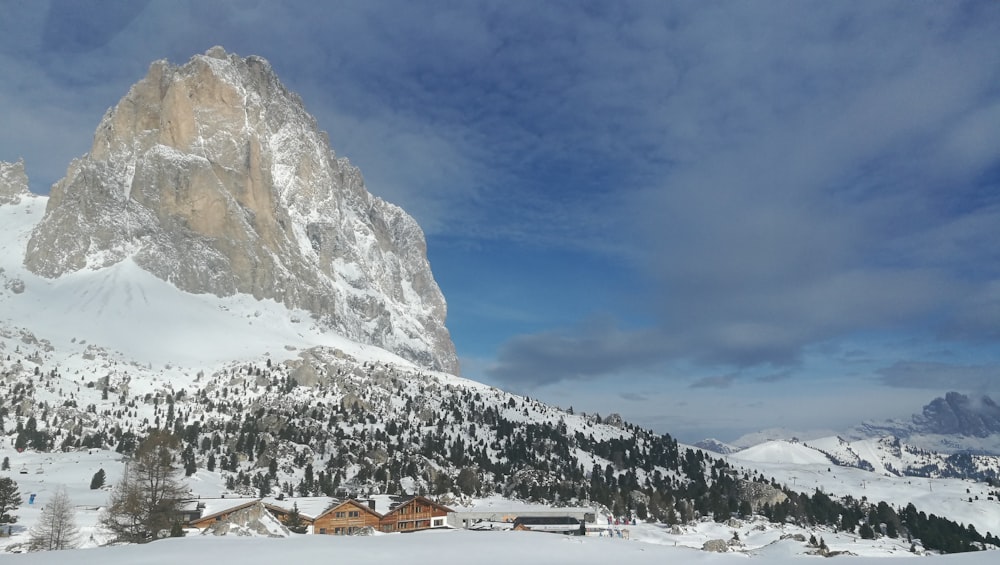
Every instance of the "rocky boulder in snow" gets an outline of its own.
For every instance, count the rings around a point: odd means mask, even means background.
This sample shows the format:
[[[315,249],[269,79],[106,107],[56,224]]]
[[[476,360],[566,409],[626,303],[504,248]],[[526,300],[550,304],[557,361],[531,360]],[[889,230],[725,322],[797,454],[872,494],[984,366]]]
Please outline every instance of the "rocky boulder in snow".
[[[738,484],[739,499],[748,501],[754,511],[758,511],[766,504],[773,506],[787,500],[787,495],[779,489],[770,484],[754,481],[740,480]]]
[[[702,551],[722,553],[729,551],[729,545],[725,540],[721,539],[713,539],[705,542],[702,547]]]
[[[99,123],[90,152],[72,162],[65,177],[52,187],[44,219],[36,227],[26,249],[25,266],[38,275],[54,278],[83,269],[101,269],[130,258],[143,269],[187,292],[226,296],[241,293],[310,311],[321,323],[352,340],[384,348],[428,368],[458,373],[457,355],[445,324],[446,302],[430,270],[423,231],[405,211],[368,193],[359,170],[332,152],[327,138],[296,96],[282,85],[266,60],[256,57],[242,58],[217,47],[179,67],[160,60]]]

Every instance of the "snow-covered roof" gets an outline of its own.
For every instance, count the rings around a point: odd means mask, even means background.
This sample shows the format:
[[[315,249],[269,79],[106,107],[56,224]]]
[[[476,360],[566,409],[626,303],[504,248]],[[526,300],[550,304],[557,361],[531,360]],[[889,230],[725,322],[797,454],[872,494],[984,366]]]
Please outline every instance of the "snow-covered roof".
[[[297,505],[300,514],[306,518],[315,518],[327,510],[339,504],[340,500],[336,498],[327,496],[317,496],[315,497],[285,497],[280,499],[273,497],[267,497],[261,500],[267,505],[273,506],[289,512]]]
[[[237,508],[255,503],[260,499],[256,498],[242,498],[244,497],[224,498],[211,498],[195,499],[189,502],[194,502],[202,507],[201,519],[212,517],[224,513],[229,512]]]

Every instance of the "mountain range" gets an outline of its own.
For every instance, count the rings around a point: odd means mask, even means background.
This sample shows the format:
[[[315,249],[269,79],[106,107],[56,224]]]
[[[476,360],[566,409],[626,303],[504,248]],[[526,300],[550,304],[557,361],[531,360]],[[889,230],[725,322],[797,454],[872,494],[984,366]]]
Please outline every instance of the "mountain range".
[[[695,445],[714,452],[726,454],[772,440],[799,440],[835,436],[840,436],[854,440],[886,438],[904,442],[919,449],[949,454],[960,453],[975,453],[993,455],[1000,455],[1000,408],[988,395],[970,396],[953,391],[934,399],[922,408],[921,413],[915,414],[908,420],[891,419],[867,421],[845,430],[838,431],[830,430],[806,431],[777,428],[760,430],[743,436],[731,442],[725,442],[712,438],[699,441]]]
[[[892,435],[920,447],[951,453],[963,451],[982,452],[1000,455],[1000,408],[988,395],[970,396],[956,392],[948,392],[945,396],[936,398],[924,406],[920,414],[914,414],[909,421],[888,420],[881,422],[867,422],[856,427],[851,433],[857,437],[866,437]]]

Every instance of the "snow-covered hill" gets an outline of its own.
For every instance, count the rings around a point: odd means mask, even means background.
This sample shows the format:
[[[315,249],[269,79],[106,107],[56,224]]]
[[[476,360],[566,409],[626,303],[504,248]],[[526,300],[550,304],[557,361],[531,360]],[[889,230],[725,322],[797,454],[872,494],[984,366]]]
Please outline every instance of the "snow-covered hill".
[[[802,493],[810,494],[818,490],[832,496],[884,501],[900,508],[912,503],[922,511],[948,517],[965,524],[973,524],[981,531],[1000,532],[1000,488],[983,482],[950,478],[923,478],[900,475],[883,462],[893,460],[899,468],[914,460],[912,454],[897,450],[874,439],[848,443],[838,438],[825,438],[804,443],[772,441],[726,456],[726,460],[736,468],[757,472]],[[858,468],[857,461],[874,461],[881,466],[870,469]],[[846,462],[848,466],[839,466],[833,458]]]

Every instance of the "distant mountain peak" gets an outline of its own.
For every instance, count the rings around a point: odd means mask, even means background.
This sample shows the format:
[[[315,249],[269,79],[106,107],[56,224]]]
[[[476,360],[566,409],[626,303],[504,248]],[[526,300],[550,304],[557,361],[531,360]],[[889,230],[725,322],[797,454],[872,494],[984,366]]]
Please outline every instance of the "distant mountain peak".
[[[242,293],[311,312],[318,321],[349,339],[383,348],[428,368],[458,373],[457,356],[445,323],[447,305],[429,267],[423,231],[407,213],[368,192],[359,170],[333,153],[327,137],[296,95],[283,86],[266,60],[227,53],[222,47],[214,47],[178,67],[159,60],[100,121],[90,152],[70,163],[66,177],[53,186],[45,214],[28,241],[24,265],[34,273],[51,279],[85,269],[97,270],[131,259],[141,268],[187,292],[228,296]]]
[[[695,443],[694,446],[705,450],[724,455],[727,455],[739,451],[739,448],[733,446],[714,438],[706,438]]]
[[[913,422],[920,433],[947,434],[983,438],[1000,432],[1000,407],[989,397],[985,395],[972,397],[956,392],[949,392],[943,397],[938,397],[924,407],[920,415],[914,415]]]

